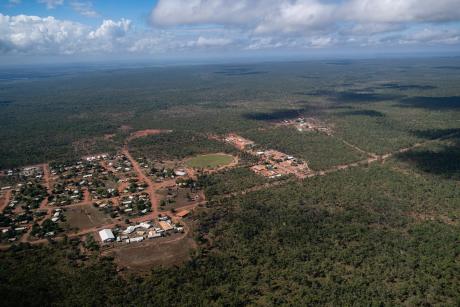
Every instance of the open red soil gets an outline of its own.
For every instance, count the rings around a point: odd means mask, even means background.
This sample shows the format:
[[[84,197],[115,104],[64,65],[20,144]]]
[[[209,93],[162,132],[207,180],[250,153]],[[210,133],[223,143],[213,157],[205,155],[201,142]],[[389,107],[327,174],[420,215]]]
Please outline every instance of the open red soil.
[[[163,133],[167,133],[171,132],[171,130],[167,130],[151,129],[145,129],[147,130],[142,130],[131,133],[129,137],[128,136],[128,141],[130,141],[134,139],[143,137],[151,135],[157,135]]]
[[[118,246],[110,251],[109,255],[114,256],[116,263],[121,267],[140,272],[145,272],[151,269],[152,266],[158,265],[165,266],[178,265],[184,262],[190,258],[190,250],[196,247],[196,243],[186,234],[182,235],[151,240],[147,240],[139,244],[125,245]]]
[[[9,202],[11,197],[11,190],[6,190],[8,191],[5,191],[3,196],[1,197],[0,198],[0,212],[3,212],[4,208],[5,209]]]

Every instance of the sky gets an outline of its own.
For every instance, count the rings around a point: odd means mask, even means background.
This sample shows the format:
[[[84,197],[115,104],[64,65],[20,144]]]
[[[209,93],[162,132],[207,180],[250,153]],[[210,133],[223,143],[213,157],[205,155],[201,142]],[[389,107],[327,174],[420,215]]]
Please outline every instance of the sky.
[[[308,56],[406,53],[458,53],[460,49],[460,0],[149,0],[0,0],[0,64],[11,60],[24,61],[47,58],[52,59],[158,59],[169,56],[184,57],[231,57],[246,56],[263,57],[289,55]]]

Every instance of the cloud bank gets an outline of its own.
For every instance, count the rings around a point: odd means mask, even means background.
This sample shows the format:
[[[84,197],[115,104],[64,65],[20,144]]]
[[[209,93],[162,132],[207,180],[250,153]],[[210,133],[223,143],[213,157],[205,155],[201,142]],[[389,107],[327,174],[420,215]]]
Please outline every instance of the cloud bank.
[[[43,17],[23,15],[11,16],[0,14],[0,54],[46,54],[126,53],[139,54],[183,52],[206,50],[227,50],[241,51],[266,50],[304,50],[324,48],[365,48],[370,47],[403,48],[409,46],[460,46],[460,17],[459,0],[252,0],[159,0],[150,13],[149,24],[143,27],[135,27],[130,19],[102,20],[99,26],[92,26],[53,17]],[[73,10],[84,16],[96,18],[100,16],[89,1],[67,1]],[[51,9],[63,4],[64,0],[38,0]]]

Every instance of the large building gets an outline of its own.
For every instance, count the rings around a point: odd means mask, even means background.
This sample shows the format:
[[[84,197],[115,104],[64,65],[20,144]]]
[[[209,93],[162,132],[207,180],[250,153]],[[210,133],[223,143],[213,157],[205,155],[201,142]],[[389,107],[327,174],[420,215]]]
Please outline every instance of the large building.
[[[115,238],[113,232],[109,229],[104,229],[100,231],[99,230],[99,235],[101,239],[101,241],[105,243],[112,242],[116,239]]]
[[[164,221],[159,221],[159,225],[162,230],[167,231],[171,231],[173,228],[168,222]]]

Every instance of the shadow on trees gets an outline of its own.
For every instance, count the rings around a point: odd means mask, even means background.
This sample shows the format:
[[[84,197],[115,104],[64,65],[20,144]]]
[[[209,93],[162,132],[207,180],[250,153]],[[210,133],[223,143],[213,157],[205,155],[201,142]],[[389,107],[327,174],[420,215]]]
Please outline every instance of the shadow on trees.
[[[437,69],[448,70],[460,70],[460,66],[436,66],[438,67],[433,67]]]
[[[263,71],[258,71],[248,67],[225,67],[218,71],[213,72],[216,74],[220,74],[228,76],[235,76],[254,75],[265,74],[269,72]]]
[[[394,94],[389,94],[358,91],[345,91],[339,92],[328,90],[317,90],[309,92],[297,92],[293,94],[299,95],[320,96],[325,96],[337,103],[355,103],[378,102],[392,100],[398,100],[404,97],[400,95]]]
[[[254,112],[243,114],[243,118],[251,120],[266,121],[271,121],[296,118],[302,116],[302,113],[306,110],[302,109],[280,109],[282,110],[278,110],[270,112]]]
[[[381,85],[377,88],[391,89],[404,90],[432,90],[437,88],[436,86],[428,85],[405,84],[394,83],[385,83]]]
[[[306,79],[317,79],[321,78],[319,76],[309,75],[302,75],[298,76],[299,78]]]
[[[423,96],[419,97],[414,97],[408,98],[401,100],[398,106],[403,107],[407,107],[424,108],[433,110],[452,109],[460,109],[460,96],[435,97],[426,97]]]
[[[411,164],[422,171],[431,174],[444,177],[445,178],[459,180],[460,178],[460,129],[433,129],[435,130],[419,131],[415,133],[417,136],[429,139],[433,139],[445,137],[450,143],[428,149],[418,149],[398,154],[397,159]]]
[[[330,61],[325,63],[325,64],[330,65],[338,65],[343,66],[348,65],[352,65],[353,63],[352,61],[344,60],[342,61]]]
[[[377,102],[391,100],[400,99],[401,97],[400,95],[390,94],[367,93],[360,92],[347,91],[338,93],[334,98],[336,102],[355,103],[373,102]]]
[[[444,137],[448,139],[455,140],[459,140],[460,136],[460,129],[458,128],[453,128],[449,129],[436,129],[422,130],[412,131],[413,134],[420,138],[429,139],[427,140],[442,138]]]
[[[348,116],[359,116],[378,117],[385,117],[385,114],[381,112],[373,110],[356,110],[352,111],[348,111],[340,113],[339,114],[339,115]]]

